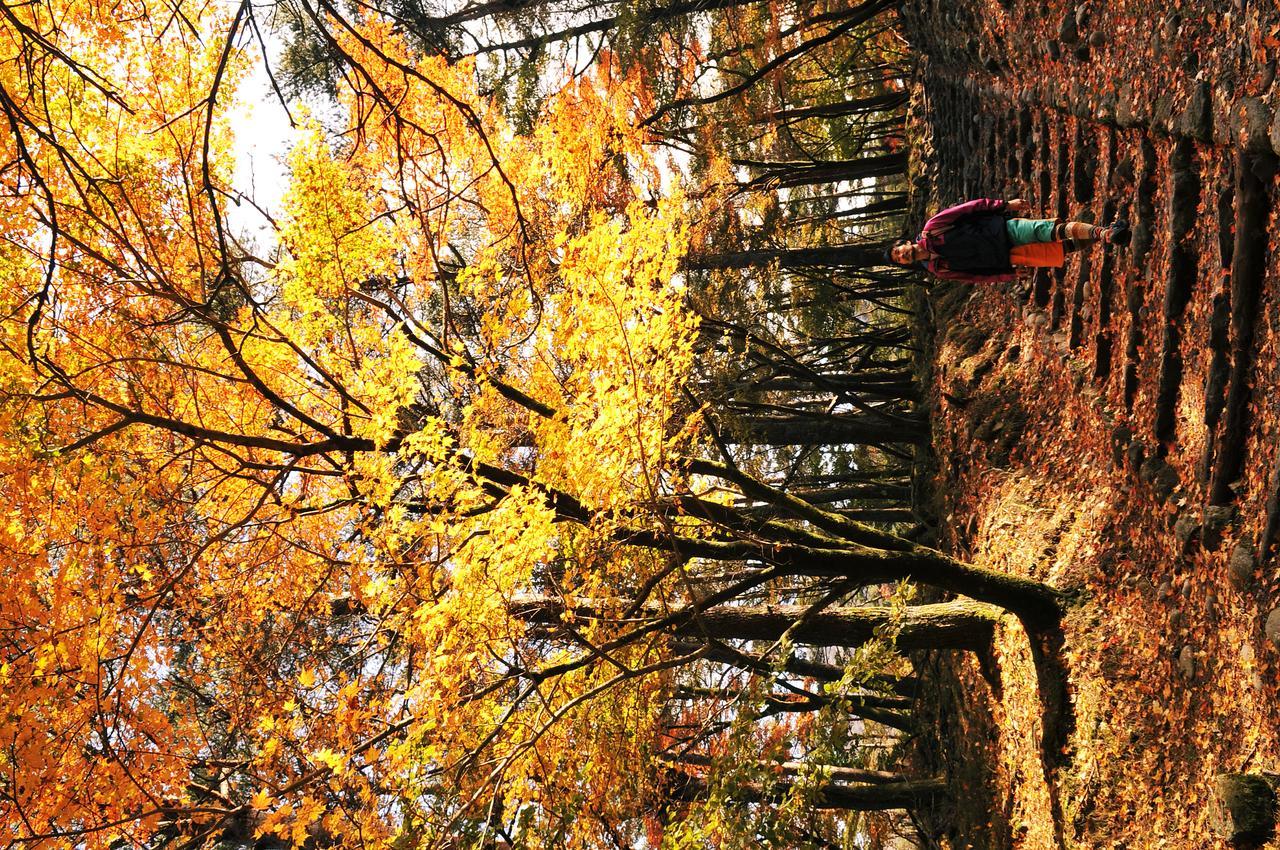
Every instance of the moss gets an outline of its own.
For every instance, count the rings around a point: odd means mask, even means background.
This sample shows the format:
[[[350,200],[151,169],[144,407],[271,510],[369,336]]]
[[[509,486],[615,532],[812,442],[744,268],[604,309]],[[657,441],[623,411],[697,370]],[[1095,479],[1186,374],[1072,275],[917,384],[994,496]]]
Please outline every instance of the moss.
[[[1245,774],[1220,774],[1215,781],[1216,803],[1213,820],[1215,831],[1225,839],[1239,846],[1251,846],[1266,841],[1274,834],[1276,811],[1276,800],[1275,793],[1268,781],[1261,776]]]

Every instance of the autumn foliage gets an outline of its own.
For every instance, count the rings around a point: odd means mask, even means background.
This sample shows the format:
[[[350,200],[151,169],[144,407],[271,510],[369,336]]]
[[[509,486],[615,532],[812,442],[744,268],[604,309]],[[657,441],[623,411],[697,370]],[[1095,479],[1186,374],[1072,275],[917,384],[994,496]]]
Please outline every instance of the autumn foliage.
[[[24,845],[111,847],[271,840],[299,846],[582,847],[721,841],[768,808],[741,803],[787,797],[767,818],[777,837],[813,819],[812,803],[836,800],[823,773],[776,766],[806,748],[818,761],[838,762],[849,720],[813,721],[855,706],[901,725],[902,697],[880,696],[902,663],[869,634],[857,676],[843,671],[807,705],[822,716],[754,711],[779,660],[765,657],[688,691],[708,667],[712,643],[681,644],[696,613],[785,576],[810,576],[833,599],[904,576],[953,586],[970,576],[963,564],[774,490],[754,473],[705,459],[721,440],[712,403],[691,390],[709,302],[690,294],[689,256],[724,251],[717,228],[750,208],[728,160],[704,161],[706,180],[688,182],[678,145],[652,125],[697,105],[699,48],[680,53],[660,71],[606,46],[586,71],[544,66],[534,120],[525,128],[478,86],[484,59],[422,50],[389,15],[302,4],[297,10],[337,62],[337,122],[299,107],[287,189],[264,246],[243,233],[235,209],[255,203],[232,179],[238,97],[266,23],[254,6],[52,3],[6,6],[0,54],[5,241],[0,246],[0,547],[3,551],[0,656],[0,830]],[[767,80],[798,36],[821,48],[883,11],[875,3],[847,20],[833,8],[795,32],[768,15],[734,19],[763,37],[743,59]],[[594,616],[539,624],[514,602],[520,595],[610,601]],[[881,639],[903,627],[905,596],[878,593]],[[790,505],[792,520],[760,520],[741,508],[746,494]],[[829,549],[870,574],[864,582],[817,569]],[[761,761],[736,779],[706,769],[745,751]],[[1022,586],[993,592],[1001,605],[1027,590],[1050,611],[1053,594]],[[939,789],[893,786],[897,801]]]

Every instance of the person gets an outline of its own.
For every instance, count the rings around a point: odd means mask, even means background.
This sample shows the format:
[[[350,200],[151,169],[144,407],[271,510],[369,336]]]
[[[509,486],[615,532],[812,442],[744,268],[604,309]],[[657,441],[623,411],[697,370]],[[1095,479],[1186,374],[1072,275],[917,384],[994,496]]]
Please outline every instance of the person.
[[[897,241],[886,253],[886,258],[894,264],[908,266],[917,262],[937,278],[970,282],[1006,282],[1016,279],[1018,267],[1061,267],[1065,262],[1065,254],[1099,241],[1114,245],[1127,244],[1129,233],[1127,221],[1120,219],[1107,226],[1098,226],[1083,222],[1023,218],[1031,207],[1025,199],[1006,200],[983,198],[969,201],[942,211],[930,218],[917,239]]]

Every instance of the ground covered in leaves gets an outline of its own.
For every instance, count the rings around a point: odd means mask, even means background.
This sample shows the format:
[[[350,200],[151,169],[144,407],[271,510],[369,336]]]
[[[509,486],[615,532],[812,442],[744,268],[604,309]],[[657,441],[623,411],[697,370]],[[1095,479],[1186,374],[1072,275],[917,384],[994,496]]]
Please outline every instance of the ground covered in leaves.
[[[1041,216],[1101,221],[1124,215],[1135,225],[1131,247],[1071,255],[1066,269],[1011,286],[939,287],[929,297],[937,330],[933,398],[942,546],[982,564],[1042,578],[1075,594],[1063,645],[1071,710],[1060,735],[1045,743],[1034,667],[1024,634],[1010,622],[987,660],[932,659],[947,677],[933,719],[963,745],[947,768],[967,788],[942,846],[986,848],[1212,848],[1228,846],[1211,829],[1213,777],[1224,772],[1280,773],[1280,614],[1280,562],[1272,544],[1280,506],[1280,255],[1275,216],[1280,125],[1280,8],[1258,2],[980,2],[906,4],[926,57],[922,70],[931,210],[972,197],[1027,197]]]

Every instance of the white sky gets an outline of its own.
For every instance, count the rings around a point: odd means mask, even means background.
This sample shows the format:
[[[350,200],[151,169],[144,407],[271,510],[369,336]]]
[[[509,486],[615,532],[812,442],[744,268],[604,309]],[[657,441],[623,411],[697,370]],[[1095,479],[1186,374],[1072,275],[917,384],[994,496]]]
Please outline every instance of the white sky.
[[[279,215],[288,175],[285,160],[298,132],[290,126],[288,115],[272,88],[261,56],[256,56],[251,72],[242,84],[228,117],[234,135],[233,148],[235,163],[233,186],[273,216]],[[235,232],[252,234],[258,240],[270,240],[270,226],[250,204],[230,205],[228,215]],[[265,31],[274,71],[275,63],[284,45],[272,33]],[[299,104],[289,104],[296,120],[299,116]]]

